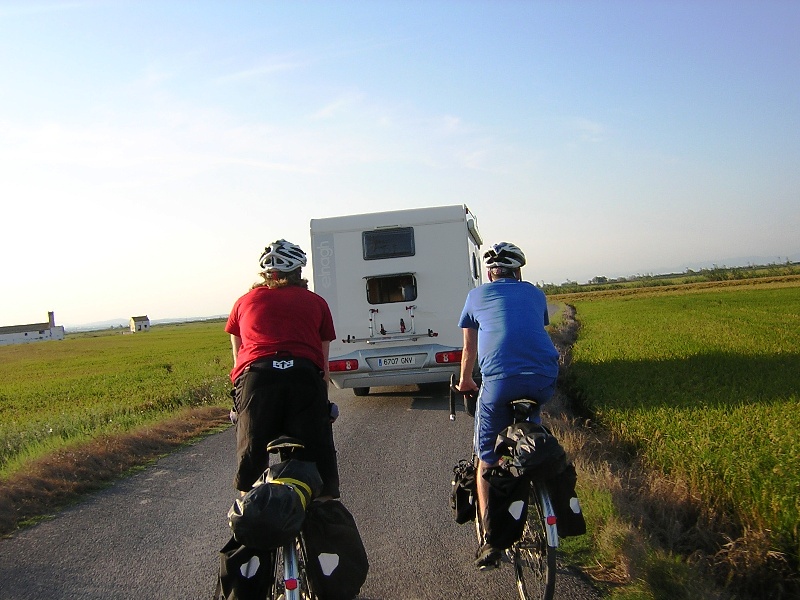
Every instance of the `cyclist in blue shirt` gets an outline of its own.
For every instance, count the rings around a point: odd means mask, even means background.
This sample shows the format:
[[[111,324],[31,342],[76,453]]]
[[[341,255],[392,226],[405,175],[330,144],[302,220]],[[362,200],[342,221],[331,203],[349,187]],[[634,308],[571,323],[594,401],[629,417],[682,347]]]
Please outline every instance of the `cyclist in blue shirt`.
[[[473,378],[473,369],[477,358],[481,374],[481,384],[476,407],[474,447],[480,462],[476,479],[479,518],[483,518],[488,506],[489,484],[482,474],[500,461],[493,449],[497,435],[514,421],[510,401],[521,398],[532,398],[543,404],[554,394],[557,379],[559,355],[544,327],[549,324],[546,298],[543,292],[532,284],[521,280],[521,268],[527,262],[523,253],[515,244],[501,242],[491,247],[484,255],[489,282],[469,292],[458,324],[463,330],[463,351],[458,389],[463,392],[479,390]],[[482,569],[496,564],[502,551],[485,544],[479,550],[475,564]]]

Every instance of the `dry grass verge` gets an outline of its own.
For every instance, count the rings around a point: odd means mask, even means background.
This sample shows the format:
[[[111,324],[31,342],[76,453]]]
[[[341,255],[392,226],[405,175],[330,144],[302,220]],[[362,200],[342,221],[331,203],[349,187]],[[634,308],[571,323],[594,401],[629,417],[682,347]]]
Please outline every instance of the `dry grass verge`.
[[[172,418],[150,426],[146,426],[124,435],[104,436],[87,443],[69,447],[34,461],[23,472],[19,472],[2,481],[0,492],[0,535],[8,535],[27,522],[51,514],[92,491],[102,488],[115,478],[132,468],[146,464],[203,434],[229,423],[228,410],[217,407],[201,407],[182,411]]]

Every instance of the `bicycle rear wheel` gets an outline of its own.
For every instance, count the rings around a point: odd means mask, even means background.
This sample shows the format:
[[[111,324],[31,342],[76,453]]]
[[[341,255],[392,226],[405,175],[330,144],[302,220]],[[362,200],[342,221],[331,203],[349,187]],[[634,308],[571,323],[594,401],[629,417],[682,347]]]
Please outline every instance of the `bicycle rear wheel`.
[[[511,553],[520,600],[552,600],[555,590],[556,564],[558,539],[555,522],[554,513],[548,492],[544,486],[532,484],[527,519],[521,539],[512,546]]]

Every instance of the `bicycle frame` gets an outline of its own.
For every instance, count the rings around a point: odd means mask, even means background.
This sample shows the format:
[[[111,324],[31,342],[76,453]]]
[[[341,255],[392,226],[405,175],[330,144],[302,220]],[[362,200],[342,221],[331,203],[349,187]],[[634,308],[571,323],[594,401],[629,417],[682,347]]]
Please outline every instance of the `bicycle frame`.
[[[316,595],[311,591],[307,573],[305,569],[305,559],[302,538],[299,536],[291,542],[285,544],[276,550],[275,573],[270,600],[316,600]]]
[[[299,573],[298,562],[295,548],[296,542],[284,544],[281,550],[283,557],[283,579],[285,594],[285,600],[299,600],[300,596],[299,583]]]

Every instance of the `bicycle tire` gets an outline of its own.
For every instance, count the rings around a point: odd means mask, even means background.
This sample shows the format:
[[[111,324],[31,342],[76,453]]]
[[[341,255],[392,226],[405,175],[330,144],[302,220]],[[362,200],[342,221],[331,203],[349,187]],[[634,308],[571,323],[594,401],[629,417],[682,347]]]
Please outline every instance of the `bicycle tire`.
[[[548,492],[544,486],[538,486],[532,483],[528,513],[521,539],[512,546],[511,555],[520,600],[552,600],[555,590],[557,551],[558,540],[554,520],[548,525],[547,519],[554,514]]]

